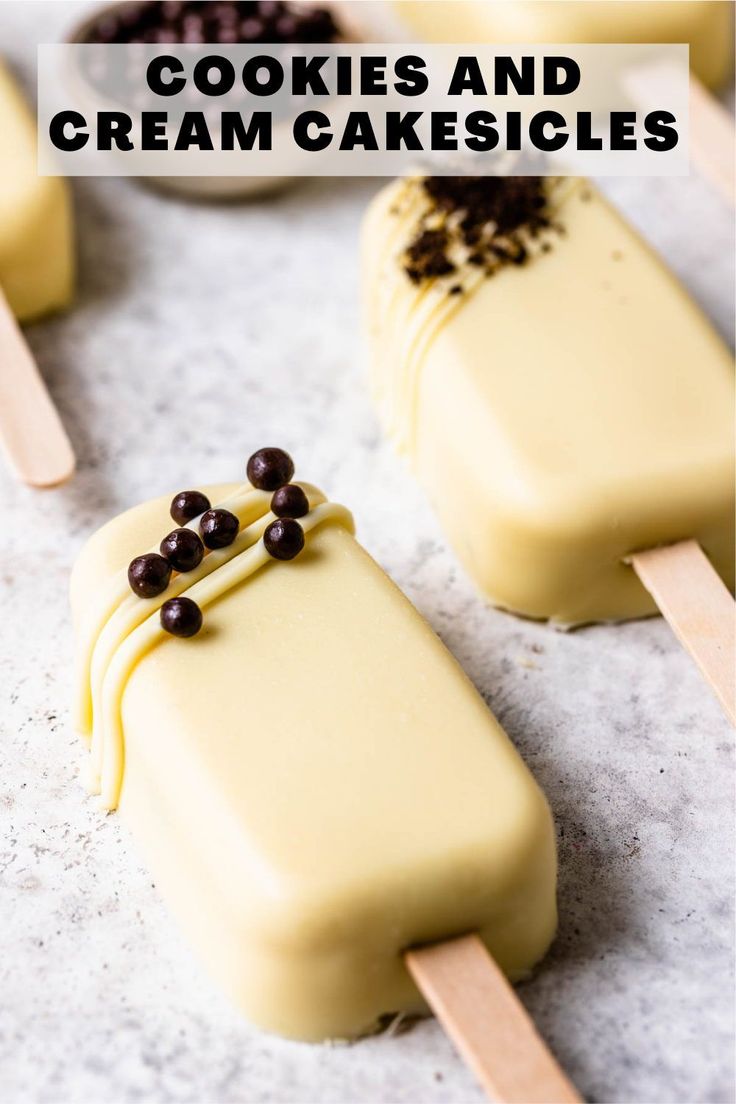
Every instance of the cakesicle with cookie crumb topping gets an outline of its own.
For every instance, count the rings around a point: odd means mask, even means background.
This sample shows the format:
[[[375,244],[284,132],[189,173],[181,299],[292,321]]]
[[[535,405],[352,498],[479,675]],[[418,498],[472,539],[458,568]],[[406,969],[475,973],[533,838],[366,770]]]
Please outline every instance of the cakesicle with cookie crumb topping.
[[[434,505],[450,541],[480,590],[498,607],[564,625],[638,617],[656,612],[655,603],[625,559],[635,551],[695,538],[726,582],[733,584],[733,359],[727,347],[676,279],[590,183],[572,178],[416,178],[392,183],[378,194],[364,220],[362,268],[372,388],[384,426],[410,461]]]

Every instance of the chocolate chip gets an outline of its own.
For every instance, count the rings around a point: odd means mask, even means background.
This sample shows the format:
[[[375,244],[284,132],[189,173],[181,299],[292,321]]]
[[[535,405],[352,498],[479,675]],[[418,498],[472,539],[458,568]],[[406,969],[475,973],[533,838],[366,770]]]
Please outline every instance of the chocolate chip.
[[[286,484],[275,491],[271,500],[271,510],[278,518],[298,518],[307,514],[310,508],[308,499],[302,488],[294,484]]]
[[[162,606],[160,612],[160,621],[163,629],[172,635],[185,638],[192,637],[200,631],[203,621],[201,609],[194,601],[184,596],[168,599]]]
[[[143,598],[152,598],[162,593],[168,586],[171,575],[171,566],[164,557],[156,553],[147,553],[133,559],[128,568],[128,579],[130,587],[137,596]]]
[[[207,496],[197,491],[183,491],[176,495],[172,501],[170,509],[171,517],[180,525],[184,525],[209,509],[211,504]]]
[[[295,468],[291,457],[283,450],[276,448],[262,448],[253,454],[247,462],[247,477],[253,486],[263,491],[274,491],[285,484],[289,483],[293,476]]]
[[[201,539],[193,529],[180,528],[172,531],[162,541],[160,547],[161,554],[177,572],[187,572],[192,570],[200,564],[204,556],[205,549]]]
[[[269,555],[276,559],[286,561],[293,559],[302,551],[305,541],[304,531],[298,521],[290,518],[280,518],[268,525],[264,533],[264,544]]]
[[[218,549],[230,545],[235,539],[238,533],[240,524],[237,516],[225,509],[218,508],[207,510],[202,517],[200,523],[200,533],[203,541],[208,549]]]

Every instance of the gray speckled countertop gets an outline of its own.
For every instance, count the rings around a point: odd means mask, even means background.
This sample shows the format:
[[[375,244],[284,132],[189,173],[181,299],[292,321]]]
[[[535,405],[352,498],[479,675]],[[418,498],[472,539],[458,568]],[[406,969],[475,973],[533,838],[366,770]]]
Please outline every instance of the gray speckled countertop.
[[[420,491],[379,435],[357,356],[357,234],[360,215],[377,182],[315,181],[263,202],[227,207],[190,206],[120,180],[75,181],[80,258],[80,291],[71,313],[32,328],[28,334],[78,449],[80,469],[70,486],[43,494],[18,487],[0,470],[5,536],[0,574],[2,772],[0,776],[0,1097],[5,1103],[52,1102],[471,1102],[482,1096],[436,1023],[425,1020],[398,1037],[377,1037],[346,1047],[308,1047],[264,1036],[243,1023],[209,982],[182,941],[116,817],[103,818],[76,783],[81,750],[69,726],[70,636],[66,592],[70,564],[84,538],[111,515],[144,498],[197,482],[238,477],[246,454],[264,442],[281,442],[297,457],[300,471],[354,508],[362,541],[411,597],[467,669],[549,795],[560,832],[560,936],[542,969],[519,992],[586,1098],[593,1101],[727,1102],[733,1098],[733,774],[731,733],[718,707],[663,622],[656,620],[562,634],[485,608],[449,552]],[[608,188],[683,276],[723,332],[729,333],[733,299],[731,215],[696,179],[666,182],[619,181]],[[29,87],[33,83],[35,42],[53,40],[83,4],[24,2],[0,4],[0,44]]]

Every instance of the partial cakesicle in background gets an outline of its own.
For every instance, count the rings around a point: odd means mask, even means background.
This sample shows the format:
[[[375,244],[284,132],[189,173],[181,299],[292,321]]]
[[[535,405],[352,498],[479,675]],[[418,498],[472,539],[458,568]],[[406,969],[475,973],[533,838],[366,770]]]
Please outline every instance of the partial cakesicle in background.
[[[546,801],[515,749],[453,658],[415,610],[353,538],[351,516],[307,483],[308,512],[299,516],[306,544],[290,563],[276,562],[267,552],[272,484],[267,493],[252,486],[204,488],[211,501],[237,517],[241,530],[227,546],[208,553],[195,569],[172,577],[153,598],[132,595],[125,574],[129,559],[158,546],[172,524],[166,499],[146,503],[113,520],[92,537],[76,563],[71,592],[78,642],[77,726],[90,742],[92,783],[108,809],[116,806],[138,839],[168,903],[208,966],[249,1019],[267,1030],[310,1041],[357,1036],[374,1029],[384,1014],[425,1010],[411,973],[497,1100],[574,1101],[577,1095],[544,1047],[486,947],[510,979],[522,978],[544,954],[556,929],[554,828]],[[160,606],[180,594],[200,605],[205,626],[193,639],[175,639],[161,628]],[[188,516],[187,526],[197,531],[203,518]]]
[[[726,0],[433,0],[429,4],[419,0],[392,0],[391,9],[410,31],[429,41],[468,43],[688,43],[690,48],[691,68],[701,82],[711,88],[721,87],[731,74],[733,61],[733,5]]]
[[[63,482],[74,470],[75,463],[72,448],[31,353],[18,326],[67,305],[71,297],[74,273],[71,210],[66,185],[61,179],[37,176],[36,128],[31,112],[7,70],[0,64],[0,130],[3,146],[0,150],[0,439],[20,479],[34,486],[50,486]]]
[[[734,602],[712,568],[733,585],[733,359],[728,349],[675,278],[590,183],[575,180],[416,178],[387,186],[374,201],[363,226],[363,272],[373,388],[384,425],[412,463],[433,502],[450,541],[483,594],[495,604],[521,614],[566,625],[638,617],[657,612],[655,602],[626,561],[632,559],[666,616],[680,610],[673,622],[733,719]],[[695,539],[705,552],[689,547],[687,592],[710,597],[709,612],[698,620],[683,611],[680,592],[673,594],[672,552],[648,552],[645,573],[636,552]],[[517,222],[505,235],[492,233],[483,204],[498,218]],[[480,232],[479,247],[465,242],[462,219]],[[526,223],[519,189],[527,189],[527,218],[543,215],[543,225]]]
[[[734,118],[710,91],[723,87],[733,71],[733,4],[723,0],[431,0],[393,0],[391,7],[399,26],[409,34],[434,42],[481,43],[688,43],[691,66],[690,103],[690,155],[693,163],[729,203],[734,203]],[[645,107],[652,92],[661,89],[660,74],[643,70],[626,86],[634,101]],[[385,30],[377,18],[377,34]],[[394,25],[384,28],[390,36]]]

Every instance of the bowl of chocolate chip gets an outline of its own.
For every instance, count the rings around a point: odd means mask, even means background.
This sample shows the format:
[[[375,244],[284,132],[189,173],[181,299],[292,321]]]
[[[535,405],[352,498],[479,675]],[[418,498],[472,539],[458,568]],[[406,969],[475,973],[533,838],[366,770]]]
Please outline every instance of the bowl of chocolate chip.
[[[67,39],[68,43],[102,46],[130,45],[131,52],[142,45],[159,47],[166,46],[278,46],[284,50],[306,50],[313,44],[330,44],[357,42],[363,37],[350,6],[338,0],[149,0],[121,0],[99,8],[73,28]],[[138,178],[142,181],[191,198],[225,200],[261,195],[280,189],[297,179],[300,174],[296,156],[290,173],[277,176],[205,175],[148,175],[144,170]],[[73,73],[69,74],[77,100],[86,106],[89,118],[116,105],[109,86],[101,86],[96,80],[91,65],[80,66],[75,60]],[[124,168],[122,155],[117,155],[121,173],[136,176],[130,169],[136,159],[128,157]],[[274,129],[290,125],[290,120],[275,118]]]

